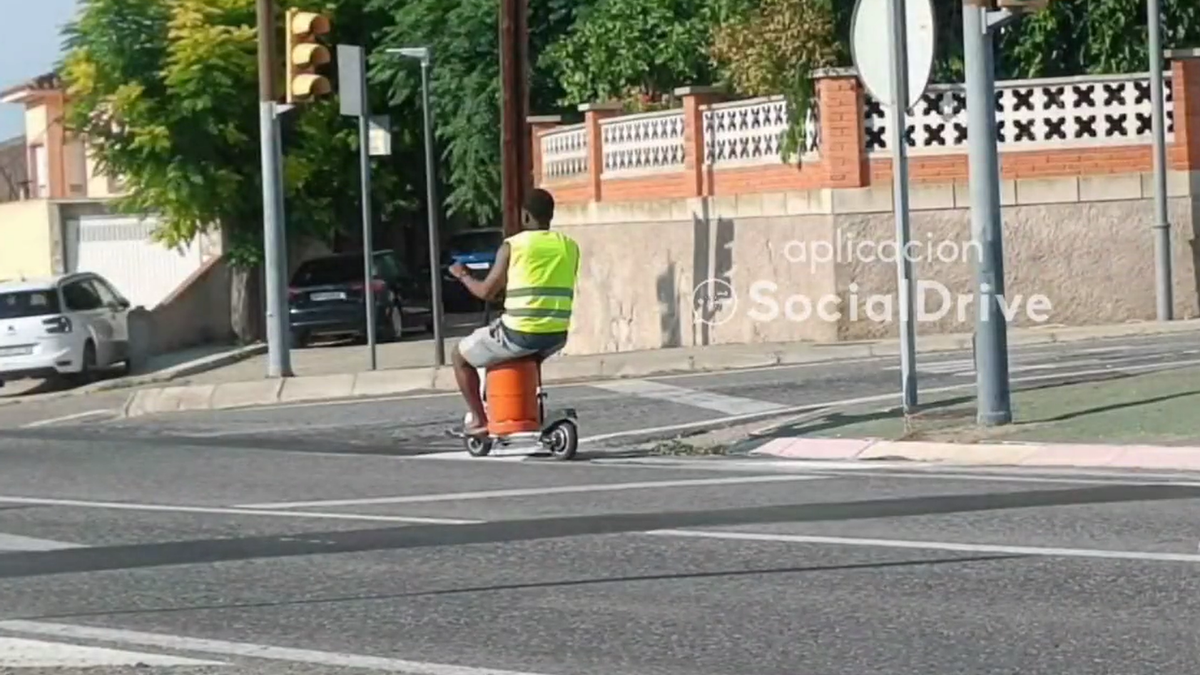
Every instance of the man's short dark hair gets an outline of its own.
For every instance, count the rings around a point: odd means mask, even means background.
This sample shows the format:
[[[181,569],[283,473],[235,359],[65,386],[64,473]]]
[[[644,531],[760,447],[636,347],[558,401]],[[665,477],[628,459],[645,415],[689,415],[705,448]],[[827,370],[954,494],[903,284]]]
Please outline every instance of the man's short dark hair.
[[[547,191],[543,189],[533,189],[526,199],[524,208],[535,221],[543,227],[548,227],[554,218],[555,202],[551,194]]]

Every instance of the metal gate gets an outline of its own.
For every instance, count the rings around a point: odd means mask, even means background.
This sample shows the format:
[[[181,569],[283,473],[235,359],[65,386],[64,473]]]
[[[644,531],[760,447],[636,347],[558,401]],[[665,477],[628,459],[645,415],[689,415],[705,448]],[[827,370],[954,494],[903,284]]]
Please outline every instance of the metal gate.
[[[66,269],[70,272],[92,272],[107,278],[133,305],[153,309],[184,283],[202,264],[201,250],[195,241],[186,247],[170,248],[152,239],[152,233],[157,225],[157,220],[115,215],[99,215],[67,220],[65,230]]]

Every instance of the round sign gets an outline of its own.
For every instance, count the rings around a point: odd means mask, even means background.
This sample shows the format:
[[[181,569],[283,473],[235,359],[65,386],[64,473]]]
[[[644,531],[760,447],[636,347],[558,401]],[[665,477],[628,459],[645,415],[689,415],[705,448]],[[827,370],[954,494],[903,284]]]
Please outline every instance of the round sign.
[[[890,30],[892,21],[891,2],[904,2],[907,16],[906,33],[908,83],[908,98],[906,109],[911,109],[923,96],[931,80],[936,41],[936,30],[932,0],[858,0],[853,14],[851,48],[853,60],[860,79],[873,97],[883,105],[891,107],[894,98],[892,90],[893,52]]]

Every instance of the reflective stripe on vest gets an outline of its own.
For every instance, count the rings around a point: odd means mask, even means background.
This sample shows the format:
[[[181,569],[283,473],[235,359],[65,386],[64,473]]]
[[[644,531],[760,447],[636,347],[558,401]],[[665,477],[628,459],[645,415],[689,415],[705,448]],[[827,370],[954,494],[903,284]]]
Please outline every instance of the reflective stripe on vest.
[[[541,334],[565,332],[569,329],[579,257],[578,245],[569,237],[557,232],[530,229],[507,239],[510,251],[503,321],[512,330],[527,333]]]

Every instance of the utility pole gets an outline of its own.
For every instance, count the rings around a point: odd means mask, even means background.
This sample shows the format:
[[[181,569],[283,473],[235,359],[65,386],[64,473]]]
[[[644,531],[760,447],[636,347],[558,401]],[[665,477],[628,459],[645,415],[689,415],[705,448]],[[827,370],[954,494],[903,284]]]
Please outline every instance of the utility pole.
[[[977,423],[986,427],[1012,423],[1006,320],[998,302],[1005,293],[996,122],[993,29],[1015,18],[1011,10],[991,11],[992,0],[964,0],[963,10],[965,67],[968,117],[969,177],[971,200],[971,230],[979,255],[975,268],[978,309],[975,339],[975,363],[977,383]]]
[[[502,197],[503,229],[506,237],[521,231],[520,214],[531,165],[530,148],[526,131],[526,122],[528,106],[528,0],[500,0],[499,32],[502,103],[501,123]]]
[[[1161,0],[1147,0],[1148,10],[1148,36],[1152,113],[1152,127],[1154,143],[1153,162],[1155,186],[1155,240],[1157,303],[1157,317],[1160,322],[1173,320],[1173,299],[1171,239],[1171,226],[1169,221],[1167,195],[1164,86],[1164,52],[1161,42]]]
[[[261,163],[266,291],[268,356],[268,377],[291,377],[293,373],[290,361],[289,318],[287,314],[286,287],[286,272],[287,262],[283,210],[281,145],[276,90],[275,9],[273,0],[257,0],[257,27],[260,116]]]

